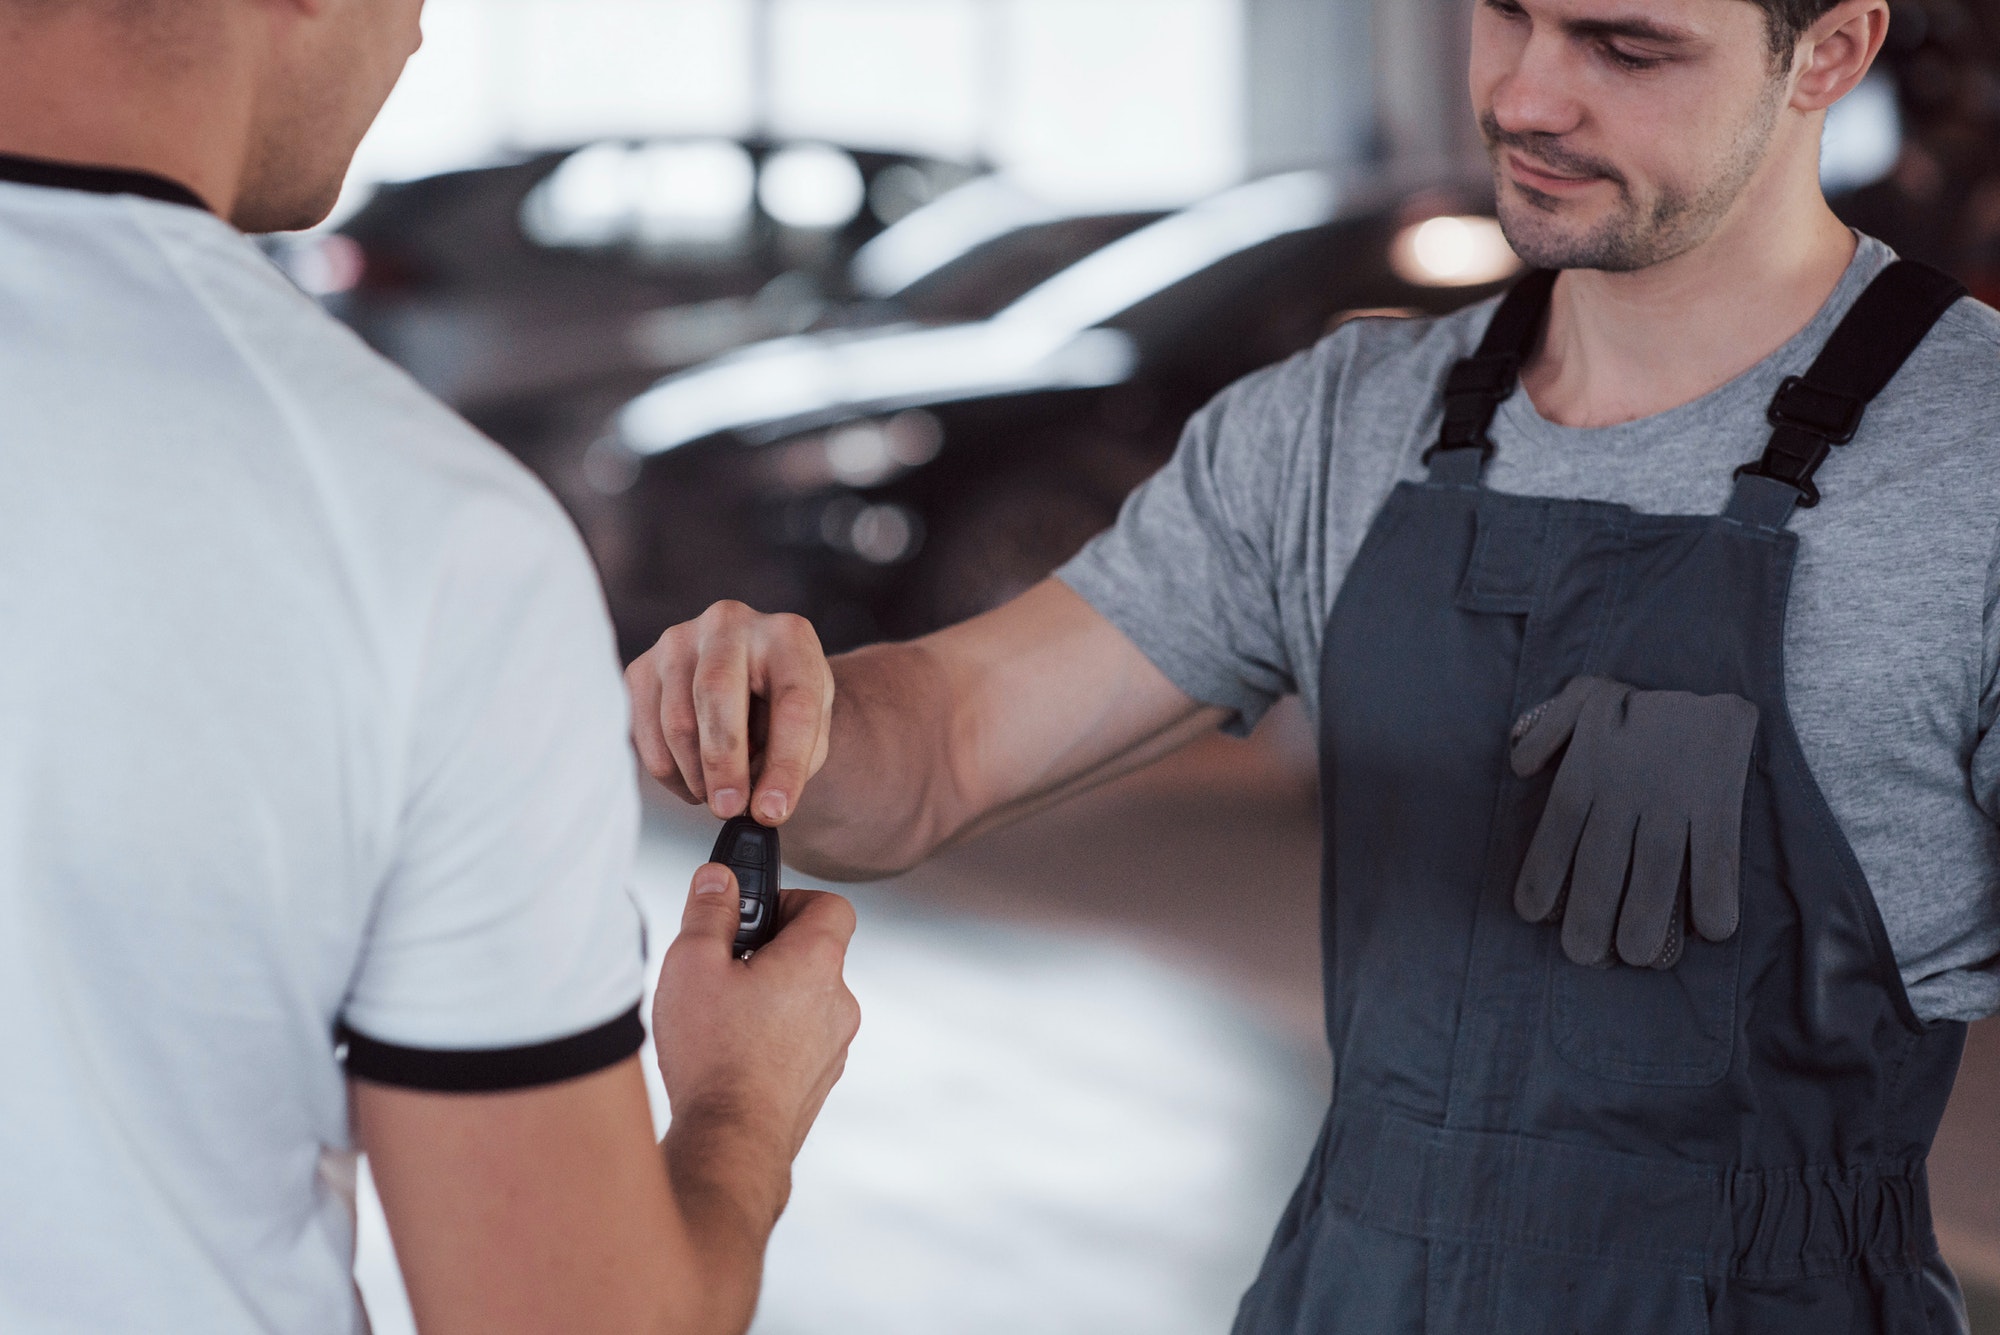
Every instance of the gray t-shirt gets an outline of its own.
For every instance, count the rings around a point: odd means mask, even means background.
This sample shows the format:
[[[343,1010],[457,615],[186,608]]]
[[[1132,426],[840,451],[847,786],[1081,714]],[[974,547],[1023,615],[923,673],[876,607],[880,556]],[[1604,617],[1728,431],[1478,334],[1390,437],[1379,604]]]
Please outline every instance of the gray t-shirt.
[[[1786,629],[1790,705],[1805,752],[1873,887],[1914,1007],[1926,1019],[1978,1019],[2000,1011],[2000,743],[1991,739],[2000,693],[2000,313],[1966,299],[1949,312],[1873,407],[1854,443],[1837,450],[1817,476],[1826,500],[1793,520],[1802,543]],[[1060,575],[1194,699],[1234,710],[1233,728],[1248,727],[1281,695],[1297,692],[1316,713],[1322,636],[1332,605],[1365,532],[1395,483],[1423,476],[1421,457],[1440,429],[1442,382],[1452,362],[1473,352],[1492,312],[1490,302],[1440,320],[1354,321],[1309,351],[1237,383],[1191,421],[1175,459],[1131,497],[1119,521]],[[1769,435],[1764,412],[1783,377],[1805,371],[1841,316],[1894,255],[1869,238],[1816,319],[1765,362],[1701,399],[1647,419],[1603,429],[1571,429],[1548,423],[1518,390],[1497,416],[1488,485],[1503,492],[1622,503],[1647,513],[1719,513],[1737,467],[1761,455]]]

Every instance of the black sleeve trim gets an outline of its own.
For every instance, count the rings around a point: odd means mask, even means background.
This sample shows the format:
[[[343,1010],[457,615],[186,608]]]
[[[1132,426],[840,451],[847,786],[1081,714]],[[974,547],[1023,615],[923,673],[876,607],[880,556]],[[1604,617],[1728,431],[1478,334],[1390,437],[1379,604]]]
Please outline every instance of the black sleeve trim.
[[[637,1005],[630,1011],[594,1029],[544,1043],[514,1048],[467,1050],[420,1049],[381,1042],[356,1032],[343,1023],[336,1027],[335,1042],[345,1048],[344,1065],[349,1076],[380,1084],[416,1090],[453,1093],[492,1092],[524,1089],[579,1078],[615,1065],[636,1053],[645,1041]]]

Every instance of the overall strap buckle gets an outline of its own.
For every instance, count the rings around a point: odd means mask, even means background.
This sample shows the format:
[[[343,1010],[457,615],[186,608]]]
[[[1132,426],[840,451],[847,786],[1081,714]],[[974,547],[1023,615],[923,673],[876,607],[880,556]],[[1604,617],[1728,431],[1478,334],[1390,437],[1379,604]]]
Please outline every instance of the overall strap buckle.
[[[1832,444],[1848,444],[1857,433],[1867,406],[1866,401],[1838,390],[1814,385],[1801,376],[1793,375],[1783,381],[1768,410],[1768,419],[1774,427],[1790,427],[1817,435]]]
[[[1867,408],[1866,401],[1834,389],[1814,385],[1803,376],[1786,377],[1766,413],[1774,432],[1762,458],[1737,470],[1736,477],[1759,476],[1783,483],[1797,491],[1796,507],[1811,509],[1822,499],[1813,477],[1835,446],[1852,442]]]
[[[1531,353],[1545,323],[1557,272],[1537,271],[1526,275],[1509,291],[1492,318],[1475,355],[1453,364],[1443,389],[1444,413],[1438,441],[1424,453],[1423,462],[1433,468],[1433,478],[1455,482],[1475,481],[1495,449],[1489,433],[1498,408],[1514,393],[1522,366]],[[1477,450],[1477,458],[1468,462],[1460,452]]]
[[[1423,457],[1427,464],[1435,453],[1442,450],[1479,449],[1482,461],[1490,456],[1494,448],[1487,434],[1499,406],[1512,393],[1519,375],[1520,359],[1512,353],[1477,356],[1456,362],[1448,375],[1444,393],[1444,417],[1438,441]]]
[[[1850,443],[1858,432],[1868,406],[1890,382],[1941,317],[1966,291],[1952,277],[1915,262],[1898,260],[1877,277],[1838,326],[1807,373],[1784,379],[1767,412],[1774,431],[1762,458],[1737,470],[1738,489],[1728,512],[1733,517],[1774,527],[1782,526],[1793,508],[1814,508],[1822,498],[1814,476],[1836,447]],[[1781,484],[1783,489],[1750,483],[1751,478]]]

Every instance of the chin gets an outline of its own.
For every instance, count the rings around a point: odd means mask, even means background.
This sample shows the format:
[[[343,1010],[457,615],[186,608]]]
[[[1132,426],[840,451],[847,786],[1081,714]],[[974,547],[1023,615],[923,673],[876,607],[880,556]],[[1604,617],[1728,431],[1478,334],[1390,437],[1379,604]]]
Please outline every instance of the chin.
[[[1561,269],[1579,267],[1578,259],[1592,249],[1593,231],[1588,227],[1558,220],[1554,210],[1544,211],[1538,208],[1518,205],[1510,209],[1504,202],[1498,212],[1503,234],[1513,250],[1526,266],[1533,269]]]
[[[241,231],[252,234],[303,231],[316,227],[332,213],[340,195],[341,183],[337,181],[330,187],[321,187],[311,191],[283,192],[247,191],[239,200],[229,221]]]

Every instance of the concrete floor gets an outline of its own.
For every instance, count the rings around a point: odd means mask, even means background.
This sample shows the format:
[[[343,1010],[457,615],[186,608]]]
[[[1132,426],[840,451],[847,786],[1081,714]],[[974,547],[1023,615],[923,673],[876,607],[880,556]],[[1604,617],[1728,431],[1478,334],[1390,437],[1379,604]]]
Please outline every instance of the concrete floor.
[[[933,1334],[1220,1335],[1302,1162],[1323,1104],[1328,1066],[1321,1041],[1316,897],[1318,842],[1309,744],[1294,710],[1275,717],[1250,744],[1214,738],[1149,771],[946,855],[891,885],[848,889],[862,916],[849,974],[867,1015],[846,1076],[799,1164],[793,1204],[774,1241],[757,1335]],[[1962,1078],[1932,1163],[1940,1237],[1972,1294],[1975,1335],[2000,1334],[2000,1024],[1974,1027]],[[665,941],[714,825],[662,798],[649,824],[638,880],[657,946]],[[364,1214],[360,1273],[379,1335],[409,1330],[379,1220]]]

